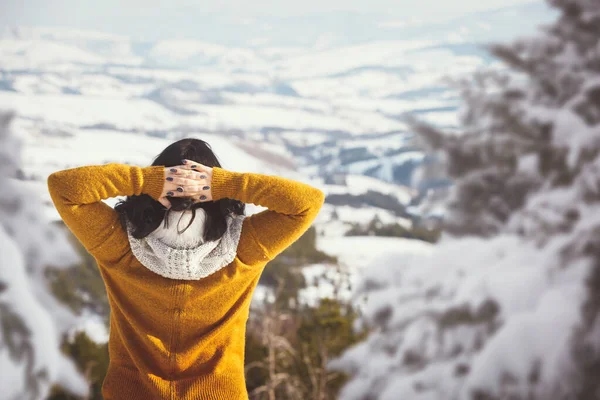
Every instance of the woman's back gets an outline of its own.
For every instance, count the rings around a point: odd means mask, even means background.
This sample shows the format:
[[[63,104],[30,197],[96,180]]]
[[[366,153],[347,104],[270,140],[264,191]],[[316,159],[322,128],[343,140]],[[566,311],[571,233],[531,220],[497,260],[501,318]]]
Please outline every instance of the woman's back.
[[[306,184],[275,176],[227,171],[218,167],[211,168],[212,201],[227,198],[268,207],[260,213],[244,218],[234,260],[200,279],[171,279],[154,272],[138,260],[132,251],[128,232],[122,228],[115,211],[100,200],[105,198],[146,193],[157,201],[163,194],[165,169],[159,166],[139,167],[119,164],[81,167],[54,173],[48,179],[50,194],[63,220],[96,259],[105,282],[111,307],[111,320],[109,344],[110,366],[103,385],[103,395],[106,400],[123,399],[247,399],[244,375],[245,332],[251,298],[265,265],[296,240],[309,228],[324,201],[323,192]]]
[[[107,289],[112,312],[109,348],[111,367],[103,385],[104,397],[110,399],[113,389],[117,395],[113,398],[168,398],[171,392],[176,399],[222,398],[235,399],[245,398],[244,367],[245,332],[251,298],[260,276],[262,267],[245,265],[237,258],[226,267],[200,280],[178,280],[166,279],[145,268],[134,258],[128,257],[124,262],[125,268],[113,268],[102,273],[106,281],[112,282]],[[201,393],[211,386],[205,381],[211,378],[218,387],[219,396],[206,397]],[[141,393],[124,395],[120,382],[126,382],[129,389],[149,387]],[[149,380],[140,380],[138,375],[123,370],[127,368],[145,372]]]

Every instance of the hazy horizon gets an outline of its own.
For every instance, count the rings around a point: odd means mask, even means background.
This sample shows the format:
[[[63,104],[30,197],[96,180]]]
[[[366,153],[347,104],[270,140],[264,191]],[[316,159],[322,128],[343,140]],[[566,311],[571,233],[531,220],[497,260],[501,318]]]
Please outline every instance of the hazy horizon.
[[[238,0],[215,1],[201,3],[188,0],[175,0],[171,2],[131,0],[125,3],[114,0],[101,2],[65,0],[58,0],[51,3],[43,0],[0,0],[2,11],[0,15],[0,27],[21,26],[45,26],[92,30],[122,35],[143,41],[150,41],[167,38],[204,39],[233,44],[241,38],[254,37],[260,42],[261,36],[273,35],[273,31],[291,29],[296,36],[304,32],[315,37],[332,32],[346,38],[361,34],[368,37],[374,29],[382,31],[390,36],[421,25],[455,19],[473,13],[524,5],[536,6],[544,4],[543,0],[490,0],[485,2],[470,0],[448,3],[431,0],[422,0],[417,3],[406,0],[376,0],[367,4],[357,0],[342,1],[338,0],[309,0],[301,2],[283,3],[271,0],[261,0],[249,3]]]

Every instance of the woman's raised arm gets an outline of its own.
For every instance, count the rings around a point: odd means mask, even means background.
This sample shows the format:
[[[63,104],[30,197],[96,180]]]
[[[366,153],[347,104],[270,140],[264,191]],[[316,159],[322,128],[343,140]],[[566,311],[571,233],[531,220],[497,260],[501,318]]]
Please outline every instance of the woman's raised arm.
[[[282,177],[251,173],[242,173],[229,171],[215,166],[212,170],[212,199],[230,198],[265,207],[268,209],[244,219],[242,234],[238,248],[238,256],[243,263],[250,264],[267,262],[273,259],[286,248],[299,238],[310,226],[317,215],[324,201],[324,195],[321,190],[304,183]]]
[[[309,228],[324,202],[324,195],[322,191],[305,183],[277,176],[252,173],[233,172],[219,167],[211,167],[189,160],[182,160],[182,165],[175,166],[166,171],[167,177],[175,187],[180,186],[181,191],[173,191],[172,195],[176,197],[190,197],[197,201],[213,201],[228,198],[267,207],[264,211],[246,218],[243,223],[241,236],[237,252],[239,259],[246,264],[251,265],[265,263],[273,259],[296,240]]]
[[[161,166],[141,167],[115,163],[108,164],[84,166],[58,171],[49,175],[47,182],[49,192],[56,209],[66,225],[88,251],[101,264],[106,264],[117,261],[130,250],[126,232],[121,228],[116,211],[101,200],[113,197],[147,194],[157,200],[161,197],[165,183],[165,167]]]

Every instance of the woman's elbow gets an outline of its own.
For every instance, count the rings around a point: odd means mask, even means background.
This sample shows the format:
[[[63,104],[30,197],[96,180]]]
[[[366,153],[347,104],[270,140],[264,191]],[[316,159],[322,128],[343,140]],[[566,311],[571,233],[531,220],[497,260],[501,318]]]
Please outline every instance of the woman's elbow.
[[[58,173],[51,173],[48,177],[46,181],[47,186],[48,190],[51,194],[57,191],[57,190],[60,180],[57,174]]]
[[[63,188],[64,180],[61,176],[60,171],[56,171],[58,172],[51,173],[48,177],[46,181],[48,190],[51,197],[53,201],[63,196],[64,189]]]
[[[311,199],[311,209],[313,209],[315,213],[318,213],[319,211],[322,207],[324,203],[325,199],[325,195],[323,191],[319,189],[315,188],[313,188],[313,192],[310,197]]]
[[[325,199],[325,195],[323,191],[315,188],[315,201],[317,202],[319,209],[324,203]]]

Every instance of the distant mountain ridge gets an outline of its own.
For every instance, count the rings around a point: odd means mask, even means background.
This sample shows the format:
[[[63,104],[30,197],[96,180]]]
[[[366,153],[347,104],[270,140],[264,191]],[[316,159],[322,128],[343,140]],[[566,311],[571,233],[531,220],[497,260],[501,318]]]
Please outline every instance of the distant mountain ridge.
[[[437,125],[451,128],[457,125],[458,95],[442,81],[447,76],[465,76],[494,61],[477,42],[509,32],[506,24],[522,19],[532,23],[547,17],[540,2],[527,5],[469,15],[450,21],[426,25],[385,24],[376,28],[388,32],[364,42],[351,35],[341,41],[334,40],[315,46],[308,42],[275,46],[270,41],[260,45],[228,45],[223,41],[166,39],[154,42],[143,42],[120,35],[65,28],[39,27],[5,27],[0,35],[0,108],[16,109],[20,122],[36,124],[48,136],[55,132],[85,132],[139,134],[168,139],[194,134],[219,136],[243,143],[246,150],[258,154],[274,151],[282,164],[326,185],[335,184],[336,203],[356,206],[371,201],[375,209],[383,204],[398,215],[405,216],[405,207],[418,210],[418,203],[428,190],[447,186],[448,182],[434,178],[414,179],[422,166],[435,161],[421,150],[403,120],[404,113],[413,113]],[[395,200],[371,180],[357,181],[383,196],[361,194],[343,198],[341,176],[363,176],[397,186],[402,193],[411,193],[411,199]],[[347,16],[329,14],[295,19],[279,33],[283,40],[294,26],[316,21],[315,29],[330,20]],[[351,18],[329,27],[336,30],[355,20]],[[382,24],[381,17],[365,16],[365,21]],[[265,23],[258,18],[243,26]],[[354,189],[346,185],[348,195]]]
[[[430,21],[413,18],[409,10],[402,19],[366,12],[359,13],[346,11],[311,13],[306,15],[285,17],[269,16],[242,18],[224,14],[183,14],[178,16],[178,37],[198,38],[205,42],[231,47],[254,48],[277,47],[311,47],[321,49],[351,45],[380,40],[413,40],[417,38],[437,41],[450,40],[454,42],[486,42],[492,40],[501,40],[530,32],[532,27],[549,20],[555,14],[542,0],[473,13],[453,18],[440,18]],[[122,34],[90,33],[79,30],[79,37],[98,42],[109,39],[118,41],[125,36],[123,32],[139,32],[139,36],[132,41],[135,55],[145,57],[149,44],[171,36],[168,32],[148,28],[161,22],[145,19],[141,21],[130,20],[120,26],[118,21],[113,21],[113,30]],[[51,36],[64,41],[68,35],[67,28],[58,33],[55,28],[48,28],[54,31]],[[514,21],[524,21],[516,25]]]

